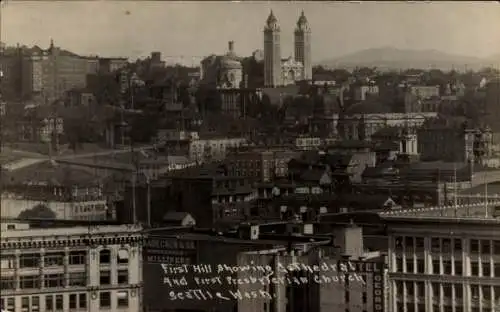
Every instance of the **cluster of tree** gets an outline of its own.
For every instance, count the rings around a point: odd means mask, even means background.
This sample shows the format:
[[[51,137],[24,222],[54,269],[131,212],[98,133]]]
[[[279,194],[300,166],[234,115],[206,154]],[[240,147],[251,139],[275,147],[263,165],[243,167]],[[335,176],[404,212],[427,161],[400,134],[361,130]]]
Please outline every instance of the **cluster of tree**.
[[[445,71],[437,69],[423,70],[425,69],[408,69],[397,71],[381,71],[375,67],[363,67],[355,68],[351,71],[344,69],[327,69],[321,66],[317,66],[313,68],[313,79],[318,76],[318,80],[329,78],[335,81],[339,84],[346,82],[351,78],[358,80],[364,80],[368,78],[372,79],[379,83],[394,83],[399,82],[409,75],[421,75],[423,82],[429,85],[445,85],[450,82],[459,80],[466,84],[472,84],[477,81],[477,77],[492,77],[500,74],[498,69],[487,67],[475,72],[476,71],[459,72],[455,70]]]

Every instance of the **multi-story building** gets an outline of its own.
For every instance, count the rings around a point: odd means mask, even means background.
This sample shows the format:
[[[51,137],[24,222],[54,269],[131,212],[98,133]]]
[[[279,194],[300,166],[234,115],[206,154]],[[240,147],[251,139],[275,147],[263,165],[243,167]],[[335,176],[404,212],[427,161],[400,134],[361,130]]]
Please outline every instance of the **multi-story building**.
[[[379,87],[376,85],[362,85],[360,86],[355,86],[353,92],[354,92],[354,96],[353,97],[354,101],[363,101],[367,99],[367,97],[374,96],[378,96],[379,94]]]
[[[275,248],[268,250],[251,251],[242,253],[238,256],[238,265],[242,267],[249,266],[253,268],[265,267],[269,271],[273,272],[272,278],[278,281],[283,278],[285,282],[272,282],[263,286],[256,283],[239,284],[238,291],[243,295],[255,293],[264,295],[256,296],[251,302],[244,300],[238,302],[238,310],[243,312],[278,311],[284,310],[292,312],[305,311],[325,312],[330,311],[385,311],[384,289],[385,271],[384,258],[378,253],[369,254],[364,251],[361,228],[354,226],[338,226],[333,229],[334,237],[332,242],[336,247],[316,244],[315,248],[305,247],[300,250],[286,250]],[[238,272],[238,278],[243,280],[254,277],[260,278],[270,273],[264,272],[247,271]],[[294,264],[299,264],[294,269],[288,270]],[[360,269],[369,267],[369,270]]]
[[[228,152],[232,149],[238,148],[247,144],[247,140],[244,138],[236,138],[216,137],[208,138],[210,137],[203,138],[203,137],[198,140],[194,140],[190,141],[189,146],[189,156],[191,160],[198,162],[203,162],[207,160],[220,160],[225,159]]]
[[[16,49],[11,49],[8,51],[3,52],[0,56],[0,64],[1,78],[0,90],[4,98],[8,100],[16,100],[20,99],[21,95],[22,85],[22,73],[21,69],[22,59],[22,54],[20,48]]]
[[[22,78],[22,94],[24,98],[31,98],[40,94],[50,102],[62,98],[66,91],[76,88],[82,88],[86,86],[86,78],[87,74],[95,74],[96,70],[96,58],[92,57],[91,58],[83,57],[55,46],[52,40],[50,46],[46,51],[36,46],[31,49],[23,51]]]
[[[440,118],[427,120],[421,128],[417,130],[417,140],[421,159],[426,160],[465,161],[471,161],[487,165],[488,159],[492,157],[492,144],[493,146],[492,132],[488,127],[480,128],[472,125],[468,125],[464,119]]]
[[[382,280],[377,286],[383,287],[383,265],[372,266],[371,259],[360,260],[358,255],[373,256],[364,252],[360,228],[338,226],[332,231],[336,234],[334,239],[313,233],[311,224],[296,222],[275,222],[256,224],[240,224],[234,233],[209,231],[190,228],[166,228],[153,230],[148,233],[147,245],[144,249],[144,304],[148,311],[156,312],[166,309],[204,311],[216,310],[221,312],[232,311],[252,312],[287,311],[293,312],[300,311],[326,312],[335,311],[383,311],[383,290],[372,288],[374,278]],[[305,265],[294,272],[285,272],[294,261]],[[307,268],[319,267],[319,263],[333,270],[309,272]],[[193,296],[184,297],[185,289],[194,289]],[[363,273],[359,268],[365,264],[372,272]],[[181,273],[170,268],[183,268],[185,264],[188,270]],[[379,310],[373,304],[379,300]],[[266,274],[270,282],[264,281]],[[298,235],[285,235],[292,232]],[[347,259],[353,260],[349,265]],[[247,280],[255,278],[255,282]],[[197,296],[204,298],[200,301]]]
[[[363,102],[355,104],[349,107],[344,114],[333,114],[329,119],[331,123],[331,129],[335,129],[335,133],[348,140],[370,140],[372,135],[379,130],[388,126],[392,126],[404,128],[414,129],[421,126],[426,120],[437,116],[437,112],[409,113],[396,113],[391,109],[381,103],[370,103],[370,99]]]
[[[295,139],[295,147],[299,150],[304,150],[302,151],[309,150],[318,150],[321,146],[323,143],[321,139],[322,138],[317,137],[305,136],[300,136]]]
[[[126,67],[128,63],[128,62],[127,58],[113,57],[115,58],[100,58],[99,61],[99,73],[104,74],[114,73],[115,72],[122,68]]]
[[[256,148],[252,149],[236,151],[228,155],[227,160],[231,163],[235,170],[237,175],[239,175],[256,178],[263,182],[267,182],[280,177],[286,177],[288,170],[288,162],[292,159],[298,156],[300,152],[292,150],[279,148]]]
[[[1,198],[1,217],[6,218],[22,218],[26,219],[39,218],[74,220],[105,220],[109,218],[110,212],[107,208],[107,203],[103,188],[96,177],[86,171],[72,168],[71,171],[66,165],[54,165],[47,161],[42,161],[10,172],[4,172],[2,177],[3,183]]]
[[[27,225],[20,226],[12,222],[6,224],[2,223],[1,248],[1,302],[2,310],[11,311],[30,311],[34,312],[53,311],[83,311],[87,312],[110,311],[141,311],[142,283],[141,255],[142,249],[142,229],[136,225],[105,226],[89,226],[37,228],[31,228]]]
[[[461,312],[484,311],[492,312],[500,310],[500,222],[493,214],[492,204],[489,208],[488,205],[435,207],[383,213],[383,218],[389,234],[389,272],[388,276],[389,294],[389,312],[404,311],[450,311]]]

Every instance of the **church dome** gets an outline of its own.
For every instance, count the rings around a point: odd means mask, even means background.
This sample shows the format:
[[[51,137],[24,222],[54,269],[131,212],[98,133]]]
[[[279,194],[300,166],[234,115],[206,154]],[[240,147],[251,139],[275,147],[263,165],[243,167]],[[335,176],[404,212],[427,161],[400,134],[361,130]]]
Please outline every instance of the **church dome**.
[[[241,63],[237,58],[233,57],[230,55],[226,55],[221,57],[221,67],[227,69],[240,69],[242,68],[242,64]]]
[[[225,55],[221,57],[221,67],[227,69],[240,69],[242,68],[241,59],[235,54],[234,47],[234,41],[229,41],[228,44],[228,51]]]

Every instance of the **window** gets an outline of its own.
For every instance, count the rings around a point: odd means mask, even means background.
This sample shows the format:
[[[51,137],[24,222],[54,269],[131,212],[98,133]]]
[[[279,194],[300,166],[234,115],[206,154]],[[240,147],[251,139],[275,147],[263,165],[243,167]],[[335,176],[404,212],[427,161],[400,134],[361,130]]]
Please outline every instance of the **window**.
[[[447,238],[443,238],[441,243],[442,245],[442,252],[445,253],[450,253],[451,251],[451,239]]]
[[[2,277],[0,280],[0,290],[15,290],[15,277]]]
[[[491,241],[489,240],[482,240],[480,241],[481,249],[481,253],[487,255],[489,255],[491,252]]]
[[[478,301],[480,297],[479,290],[479,286],[477,285],[470,285],[471,297],[473,301],[473,303],[477,303],[477,299]]]
[[[45,287],[49,288],[58,287],[63,287],[64,285],[64,274],[49,274],[44,276],[44,283]]]
[[[20,268],[38,268],[40,264],[40,260],[41,258],[40,254],[30,253],[32,254],[21,254],[20,259]]]
[[[497,240],[493,241],[493,253],[496,255],[500,255],[500,240]]]
[[[101,292],[99,295],[99,302],[100,308],[111,308],[111,293],[109,292]]]
[[[128,291],[118,291],[117,296],[117,306],[120,307],[128,307]]]
[[[455,260],[454,263],[455,275],[462,275],[462,262],[460,261]]]
[[[463,285],[459,284],[455,284],[454,286],[455,290],[455,298],[459,298],[463,298]],[[461,299],[457,299],[459,300]]]
[[[83,287],[87,285],[87,281],[86,274],[85,272],[71,272],[73,273],[69,273],[69,279],[68,281],[69,285],[67,286],[83,286]]]
[[[482,263],[482,276],[489,277],[491,275],[491,271],[490,262],[484,261]]]
[[[396,294],[397,296],[402,298],[403,295],[404,297],[403,288],[403,282],[401,281],[397,281],[395,282],[396,290]]]
[[[433,272],[433,274],[440,274],[440,261],[438,260],[432,260]]]
[[[425,286],[424,282],[417,282],[416,284],[417,296],[420,297],[425,297]]]
[[[451,261],[445,260],[443,260],[443,274],[447,275],[451,275],[452,273],[452,265]]]
[[[30,311],[30,297],[22,297],[21,300],[21,310],[22,312],[26,312]]]
[[[57,252],[55,253],[47,253],[44,257],[44,266],[60,266],[64,265],[64,259],[65,255],[64,252]]]
[[[110,250],[106,249],[100,251],[100,257],[99,255],[100,264],[110,264],[111,257],[111,253]]]
[[[56,295],[55,298],[56,296],[55,303],[55,309],[58,310],[63,310],[64,303],[63,299],[63,295]]]
[[[39,312],[40,310],[40,297],[38,296],[32,296],[31,299],[31,312]]]
[[[35,289],[40,288],[40,280],[38,275],[34,275],[32,276],[21,276],[20,279],[20,288],[23,289]]]
[[[396,272],[402,272],[403,270],[403,259],[401,258],[396,258]]]
[[[395,237],[395,249],[398,251],[402,251],[403,238],[401,237]]]
[[[448,284],[446,283],[442,285],[443,287],[443,297],[450,300],[452,299],[452,284]]]
[[[77,295],[75,294],[70,294],[69,297],[69,309],[77,309]]]
[[[471,261],[470,265],[471,267],[471,276],[479,276],[479,263],[475,261]]]
[[[425,273],[425,261],[421,259],[417,259],[417,273]]]
[[[54,308],[54,299],[52,295],[46,295],[45,298],[45,307],[47,311],[52,311]]]
[[[118,255],[117,260],[118,264],[127,264],[128,262],[129,257],[129,253],[127,249],[122,249],[118,250]]]
[[[455,254],[458,254],[462,252],[462,240],[460,239],[454,239],[454,250]]]
[[[470,253],[479,253],[479,240],[473,239],[471,239],[470,242]]]
[[[414,273],[414,259],[412,258],[407,258],[406,261],[406,272],[409,273]]]
[[[494,276],[496,277],[500,277],[500,263],[497,262],[499,261],[495,262],[494,263]]]
[[[435,298],[439,298],[440,294],[440,284],[436,283],[432,283],[432,294],[434,297]]]
[[[69,256],[69,265],[81,265],[86,263],[86,256],[87,252],[85,251],[70,251]]]
[[[414,283],[412,282],[406,282],[407,297],[408,296],[413,297],[414,295],[415,290],[414,287]]]
[[[110,271],[105,270],[101,270],[103,271],[100,271],[100,285],[109,285],[111,284],[111,280]]]
[[[126,270],[118,270],[118,284],[128,284],[128,280],[129,274],[128,269],[124,269]]]
[[[413,251],[414,249],[414,237],[405,237],[405,250],[408,251]]]
[[[486,285],[483,285],[482,288],[482,296],[484,300],[489,301],[491,300],[491,287]]]
[[[423,252],[424,250],[425,245],[424,241],[425,242],[423,237],[417,237],[416,236],[415,241],[416,252]]]
[[[16,260],[15,255],[1,255],[0,265],[0,269],[4,270],[9,269],[13,269],[15,268]]]
[[[440,238],[432,238],[431,241],[431,249],[432,253],[439,253],[441,252],[440,243]]]
[[[81,293],[79,294],[78,305],[80,309],[86,309],[87,305],[86,293]]]

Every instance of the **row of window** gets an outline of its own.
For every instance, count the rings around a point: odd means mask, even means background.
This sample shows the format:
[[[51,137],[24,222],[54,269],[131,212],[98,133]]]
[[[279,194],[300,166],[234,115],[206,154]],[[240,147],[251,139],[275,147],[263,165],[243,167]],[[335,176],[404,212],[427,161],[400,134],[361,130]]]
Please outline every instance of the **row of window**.
[[[19,268],[37,268],[41,267],[42,263],[42,258],[43,256],[44,267],[56,266],[60,266],[64,265],[64,260],[66,256],[65,252],[49,252],[44,255],[37,253],[27,253],[19,255]],[[70,251],[67,257],[68,261],[68,265],[83,265],[86,263],[87,251],[83,250],[76,250],[74,251]],[[1,255],[1,269],[16,269],[16,255]]]
[[[107,207],[103,204],[93,204],[89,205],[80,205],[73,207],[73,211],[76,213],[88,212],[99,211],[105,211]]]
[[[440,300],[438,298],[443,298],[444,302],[451,302],[454,295],[456,305],[462,305],[462,301],[464,297],[464,287],[468,287],[467,285],[446,283],[431,283],[430,290],[434,301]],[[420,302],[424,303],[426,295],[426,287],[425,282],[410,282],[396,281],[395,284],[395,297],[397,301],[409,300],[412,297],[418,297]],[[473,304],[482,301],[484,305],[492,305],[500,299],[500,286],[481,285],[473,284],[469,286]],[[406,288],[406,297],[404,292]]]
[[[84,287],[88,285],[88,277],[86,272],[73,272],[68,274],[68,279],[66,279],[65,273],[47,274],[42,275],[44,276],[36,275],[19,276],[19,289],[39,289],[42,285],[46,288],[53,288],[69,286],[70,287]],[[3,277],[0,281],[0,289],[5,290],[15,290],[17,285],[17,278],[13,276],[9,277]],[[119,269],[117,272],[117,284],[128,284],[129,280],[129,273],[127,269]],[[112,285],[111,274],[110,270],[102,270],[100,273],[100,280],[99,278],[100,285]]]
[[[47,252],[46,254],[36,253],[24,253],[19,256],[19,268],[37,268],[42,267],[42,258],[43,260],[43,267],[60,266],[65,265],[66,252]],[[87,251],[83,250],[77,250],[75,251],[70,251],[67,256],[67,261],[68,265],[85,265],[87,258]],[[16,255],[1,255],[1,269],[16,269]],[[111,252],[108,248],[100,251],[99,258],[100,264],[111,264]],[[124,249],[119,249],[117,256],[117,264],[128,264],[128,250]]]
[[[421,259],[408,258],[404,262],[402,258],[396,258],[396,263],[395,272],[399,272],[423,274],[432,274],[455,275],[461,276],[464,275],[463,264],[465,263],[460,260],[451,261],[449,260],[439,260],[435,259],[428,263],[430,268],[426,268],[426,264],[425,260]],[[492,263],[488,261],[476,262],[478,261],[470,261],[470,272],[469,276],[500,277],[500,263]]]
[[[64,311],[64,297],[61,293],[60,295],[45,295],[45,312]],[[40,304],[40,300],[42,296],[25,296],[21,298],[21,312],[37,312],[41,311]],[[87,310],[87,293],[71,293],[68,297],[68,303],[69,307],[72,311],[76,309]],[[1,305],[5,310],[10,311],[15,311],[15,298],[11,297],[9,298],[1,298]]]
[[[21,297],[21,312],[41,312],[40,303],[41,299],[45,300],[45,312],[63,311],[64,309],[65,297],[61,294],[56,295],[45,295],[43,299],[43,296],[27,296]],[[78,309],[81,310],[86,310],[88,305],[87,301],[88,299],[87,293],[71,293],[67,296],[68,306],[71,311]],[[112,297],[111,292],[99,292],[99,304],[100,308],[109,309],[112,305]],[[129,295],[128,291],[117,291],[117,307],[122,308],[127,308],[129,305]],[[9,298],[1,298],[0,304],[2,308],[8,311],[15,311],[15,298],[11,297]]]
[[[432,237],[430,240],[430,248],[432,253],[441,253],[462,252],[464,247],[462,239],[454,238],[448,238]],[[500,240],[485,240],[471,239],[469,242],[468,251],[473,254],[500,255]],[[425,249],[425,237],[401,236],[394,239],[396,251],[410,251],[423,252]]]

